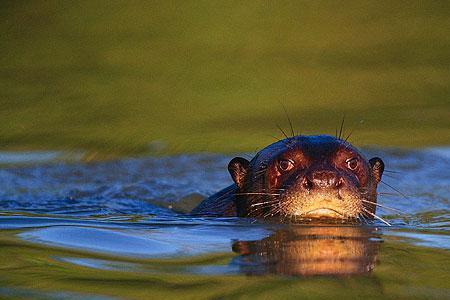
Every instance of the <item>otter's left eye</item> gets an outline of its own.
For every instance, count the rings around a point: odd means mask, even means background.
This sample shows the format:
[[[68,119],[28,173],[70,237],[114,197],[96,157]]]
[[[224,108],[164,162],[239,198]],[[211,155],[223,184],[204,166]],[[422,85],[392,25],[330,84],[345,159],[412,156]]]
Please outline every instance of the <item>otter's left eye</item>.
[[[288,159],[283,159],[285,160],[280,160],[278,163],[278,167],[279,171],[284,172],[286,172],[290,170],[294,167],[294,163],[293,161]]]
[[[351,158],[346,160],[347,166],[350,170],[354,170],[358,167],[359,163],[357,158]]]

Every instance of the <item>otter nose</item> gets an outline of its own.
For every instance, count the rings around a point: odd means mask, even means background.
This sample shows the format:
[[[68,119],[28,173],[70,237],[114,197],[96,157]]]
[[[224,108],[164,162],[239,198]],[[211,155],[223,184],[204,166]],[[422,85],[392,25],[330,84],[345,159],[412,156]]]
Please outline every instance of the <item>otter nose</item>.
[[[315,186],[319,188],[325,188],[336,187],[338,182],[338,180],[336,172],[325,170],[320,170],[322,171],[317,171],[313,172],[311,177],[313,186]]]

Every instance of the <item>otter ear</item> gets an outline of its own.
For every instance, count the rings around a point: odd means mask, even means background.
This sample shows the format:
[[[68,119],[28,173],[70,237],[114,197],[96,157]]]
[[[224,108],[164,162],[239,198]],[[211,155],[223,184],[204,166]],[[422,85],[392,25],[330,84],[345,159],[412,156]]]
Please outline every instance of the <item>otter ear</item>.
[[[232,159],[228,165],[228,169],[235,184],[240,188],[243,186],[245,177],[247,174],[249,165],[249,161],[241,157],[236,157]]]
[[[380,158],[376,157],[375,157],[369,160],[369,161],[372,170],[371,170],[374,177],[377,183],[378,183],[382,180],[381,179],[384,169],[384,163]]]

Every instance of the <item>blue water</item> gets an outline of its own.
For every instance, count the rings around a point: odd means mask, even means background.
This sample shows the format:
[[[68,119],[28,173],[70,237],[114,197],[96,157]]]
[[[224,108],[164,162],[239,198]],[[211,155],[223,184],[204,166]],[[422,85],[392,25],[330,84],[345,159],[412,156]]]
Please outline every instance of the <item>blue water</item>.
[[[390,255],[396,251],[412,251],[421,255],[431,251],[437,273],[450,274],[450,266],[440,261],[450,256],[450,147],[418,150],[380,149],[366,149],[367,156],[381,156],[386,163],[385,184],[379,186],[379,204],[401,211],[379,208],[377,214],[389,222],[392,226],[377,222],[369,226],[329,227],[277,224],[243,218],[191,218],[187,213],[203,199],[231,183],[226,167],[230,157],[221,155],[205,154],[136,158],[102,162],[84,163],[76,159],[65,160],[49,154],[44,161],[41,156],[22,154],[0,161],[0,245],[10,245],[12,240],[19,246],[14,252],[5,252],[5,261],[26,260],[33,266],[36,254],[28,253],[30,245],[40,250],[39,259],[63,266],[74,272],[78,272],[78,268],[123,274],[154,274],[174,274],[194,276],[259,276],[266,275],[303,277],[322,275],[333,276],[382,273],[389,265],[396,272],[402,269],[401,263],[388,264]],[[49,278],[48,286],[56,286],[45,293],[23,282],[18,265],[10,271],[5,270],[5,283],[0,279],[0,296],[42,298],[72,298],[72,287],[56,288],[58,280]],[[437,284],[432,290],[442,297],[450,290]],[[112,296],[106,290],[88,294],[87,298]],[[58,272],[47,265],[40,267],[48,278]],[[408,261],[409,267],[417,267],[414,261]],[[210,261],[203,257],[217,257]]]

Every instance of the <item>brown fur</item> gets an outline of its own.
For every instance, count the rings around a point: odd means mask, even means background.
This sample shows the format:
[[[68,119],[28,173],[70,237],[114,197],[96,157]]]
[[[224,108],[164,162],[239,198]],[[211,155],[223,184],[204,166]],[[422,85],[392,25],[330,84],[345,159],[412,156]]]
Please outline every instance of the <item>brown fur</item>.
[[[250,161],[243,158],[237,157],[230,161],[228,168],[234,184],[203,201],[198,207],[193,210],[193,214],[223,216],[234,216],[264,218],[293,219],[305,221],[322,218],[338,221],[361,220],[373,219],[376,208],[376,188],[381,179],[384,168],[382,160],[376,157],[368,160],[354,147],[346,141],[331,136],[321,135],[319,136],[297,136],[279,141],[263,149]]]

